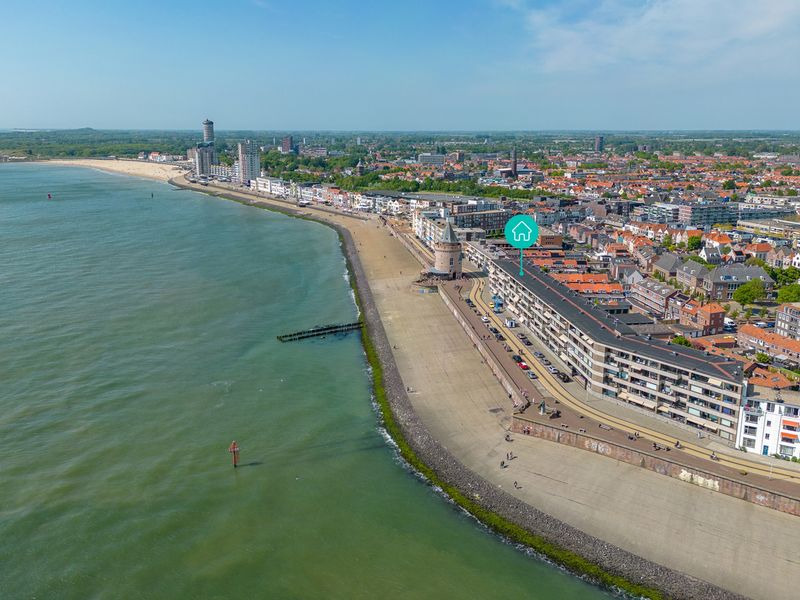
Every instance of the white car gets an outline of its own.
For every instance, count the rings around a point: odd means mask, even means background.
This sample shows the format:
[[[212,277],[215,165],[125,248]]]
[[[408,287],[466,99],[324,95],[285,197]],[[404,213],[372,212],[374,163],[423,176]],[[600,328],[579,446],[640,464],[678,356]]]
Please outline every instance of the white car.
[[[482,316],[481,319],[482,322],[485,323],[485,324],[490,322],[490,319],[488,317],[484,316]]]

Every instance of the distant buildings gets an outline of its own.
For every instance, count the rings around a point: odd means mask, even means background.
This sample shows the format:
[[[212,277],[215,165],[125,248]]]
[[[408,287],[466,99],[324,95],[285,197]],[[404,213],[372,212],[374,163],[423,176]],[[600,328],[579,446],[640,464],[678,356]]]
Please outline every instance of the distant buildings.
[[[443,166],[445,162],[445,155],[443,154],[422,153],[418,155],[417,160],[420,165],[426,165]]]
[[[258,145],[250,140],[245,140],[247,141],[238,143],[239,171],[239,181],[244,185],[249,185],[251,181],[255,181],[260,175],[260,155]]]
[[[197,144],[194,154],[195,158],[195,174],[198,176],[207,176],[211,174],[211,166],[215,164],[216,154],[214,144],[213,142],[204,142]]]
[[[186,153],[189,157],[194,159],[194,168],[196,176],[206,176],[211,175],[211,167],[218,164],[218,157],[215,146],[214,137],[214,126],[213,121],[206,119],[202,122],[203,134],[203,142],[198,144],[195,148]]]
[[[716,202],[702,204],[698,203],[686,204],[680,204],[678,221],[690,227],[696,227],[710,230],[714,224],[724,224],[735,225],[739,218],[738,203],[731,203]]]
[[[604,136],[600,135],[594,138],[594,151],[597,152],[603,152],[604,150]]]
[[[293,136],[289,135],[282,138],[281,142],[280,151],[285,154],[294,152],[294,145]]]
[[[203,142],[207,143],[215,141],[214,128],[214,122],[208,119],[205,119],[202,124],[203,128]]]

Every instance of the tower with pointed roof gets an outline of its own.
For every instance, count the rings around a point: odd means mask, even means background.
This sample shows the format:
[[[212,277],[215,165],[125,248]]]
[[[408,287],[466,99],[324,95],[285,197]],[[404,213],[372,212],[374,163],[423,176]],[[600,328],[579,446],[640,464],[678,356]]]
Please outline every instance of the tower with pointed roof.
[[[462,272],[462,251],[461,244],[453,228],[452,223],[448,221],[444,229],[440,240],[434,242],[434,272],[438,275],[451,279],[455,278]]]

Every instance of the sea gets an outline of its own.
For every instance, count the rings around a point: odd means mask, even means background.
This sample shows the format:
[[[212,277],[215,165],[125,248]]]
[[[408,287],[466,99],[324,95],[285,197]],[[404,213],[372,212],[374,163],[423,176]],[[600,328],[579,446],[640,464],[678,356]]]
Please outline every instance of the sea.
[[[0,164],[0,597],[4,599],[408,599],[453,598],[600,599],[610,595],[498,538],[408,470],[384,435],[371,397],[370,376],[357,333],[281,344],[275,336],[315,325],[353,321],[357,316],[336,234],[325,226],[145,180],[88,169],[40,164]],[[239,468],[233,469],[228,447],[236,439],[241,449]]]

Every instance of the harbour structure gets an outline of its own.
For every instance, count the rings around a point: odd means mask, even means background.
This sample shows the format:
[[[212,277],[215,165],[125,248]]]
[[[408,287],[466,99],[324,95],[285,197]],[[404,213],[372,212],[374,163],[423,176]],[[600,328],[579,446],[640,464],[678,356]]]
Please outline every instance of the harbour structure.
[[[739,362],[638,334],[619,317],[597,306],[561,284],[538,267],[527,265],[523,275],[519,276],[519,262],[487,257],[485,264],[488,270],[491,291],[504,299],[509,310],[567,365],[571,367],[573,376],[584,384],[587,391],[626,403],[719,437],[730,444],[734,444],[746,380]]]
[[[249,185],[251,181],[255,181],[260,175],[260,156],[258,144],[250,140],[245,140],[247,141],[238,143],[239,179],[240,183],[244,185]]]

